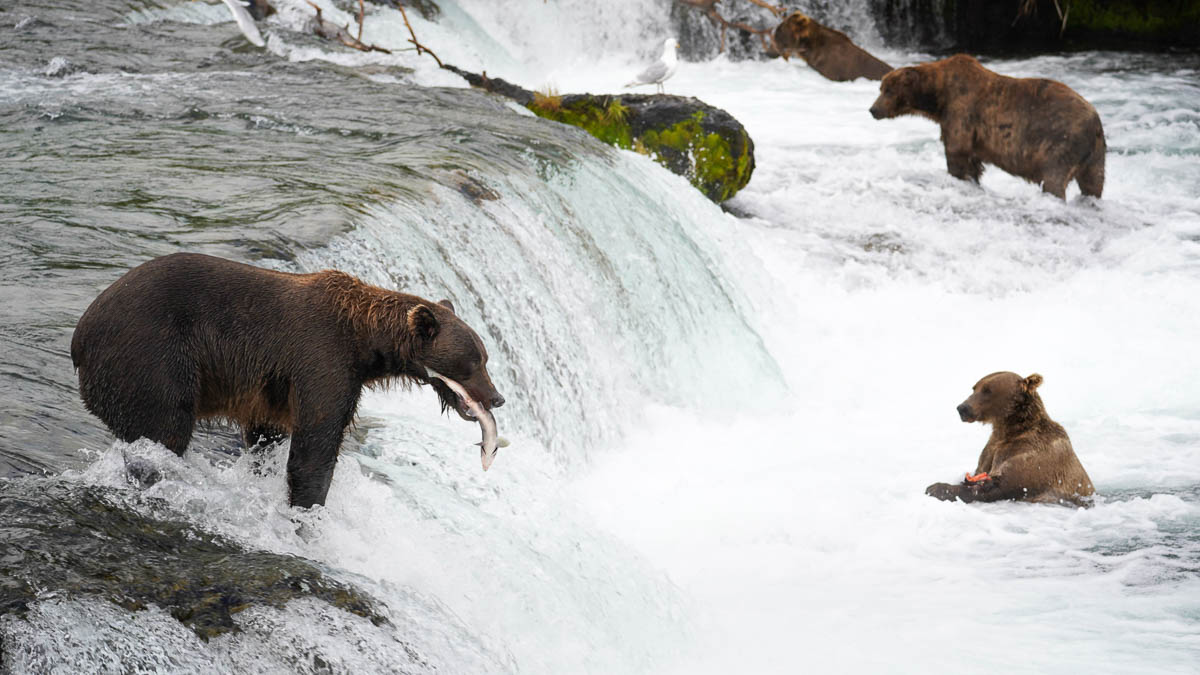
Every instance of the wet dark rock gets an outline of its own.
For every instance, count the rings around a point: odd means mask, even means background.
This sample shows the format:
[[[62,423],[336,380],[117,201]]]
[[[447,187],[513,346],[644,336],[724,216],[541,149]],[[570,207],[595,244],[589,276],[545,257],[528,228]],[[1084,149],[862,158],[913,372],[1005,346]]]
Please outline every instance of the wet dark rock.
[[[440,6],[433,0],[368,0],[374,3],[394,8],[403,5],[407,8],[415,8],[425,20],[433,21],[439,18],[441,14]]]
[[[722,53],[731,60],[761,60],[775,56],[768,50],[764,49],[763,41],[759,36],[736,28],[725,28],[722,46],[722,31],[720,26],[709,18],[702,9],[679,2],[673,2],[670,11],[670,22],[680,45],[680,56],[687,61],[703,61],[712,59]],[[778,23],[780,18],[767,9],[743,0],[736,3],[718,3],[716,7],[728,21],[760,29],[771,29]]]
[[[997,0],[993,2],[967,2],[959,0],[870,0],[877,27],[889,44],[948,52],[1026,53],[1071,49],[1200,47],[1200,3],[1175,0],[1077,0],[1056,3],[1052,0]]]
[[[535,96],[533,92],[500,78],[490,78],[485,71],[479,74],[463,70],[446,63],[443,68],[463,77],[466,81],[474,87],[505,96],[525,106],[531,105]]]
[[[463,171],[459,170],[449,173],[448,179],[456,185],[460,193],[477,205],[484,201],[494,201],[500,199],[500,194],[476,178]]]
[[[101,597],[129,610],[140,610],[156,604],[205,639],[238,629],[232,615],[254,605],[280,607],[295,598],[314,597],[378,624],[388,623],[378,602],[350,585],[331,579],[314,563],[297,557],[247,549],[171,516],[165,505],[113,489],[80,485],[56,479],[22,479],[0,482],[0,614],[24,614],[37,599],[51,596]],[[163,517],[148,517],[129,507],[135,504],[165,513]]]
[[[645,154],[673,172],[685,177],[711,200],[720,203],[732,197],[749,182],[755,166],[753,142],[741,123],[727,112],[694,98],[660,94],[593,95],[589,94],[549,95],[530,91],[501,79],[472,73],[447,65],[447,69],[457,73],[474,86],[512,99],[541,117],[579,127],[608,144]]]

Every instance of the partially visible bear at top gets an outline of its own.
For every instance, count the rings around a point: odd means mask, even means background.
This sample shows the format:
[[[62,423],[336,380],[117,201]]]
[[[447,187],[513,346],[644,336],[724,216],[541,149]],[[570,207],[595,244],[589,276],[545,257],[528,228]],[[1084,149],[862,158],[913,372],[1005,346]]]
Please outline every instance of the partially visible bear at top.
[[[1050,418],[1037,391],[1043,380],[1042,375],[1034,374],[1024,378],[1013,372],[996,372],[976,382],[971,395],[956,408],[963,422],[982,422],[993,426],[992,433],[979,458],[975,473],[958,484],[936,483],[927,487],[926,494],[944,500],[981,501],[1018,500],[1087,506],[1094,491],[1092,482],[1076,456],[1065,429]]]
[[[1100,118],[1094,107],[1075,91],[1060,82],[1037,78],[1014,78],[1000,75],[986,68],[971,56],[961,54],[942,60],[894,70],[882,78],[879,96],[869,110],[875,119],[892,118],[903,115],[920,115],[939,123],[949,173],[957,178],[978,182],[985,163],[994,165],[1009,173],[1041,185],[1044,191],[1064,199],[1067,186],[1074,179],[1084,195],[1100,198],[1104,187],[1106,143]]]
[[[891,66],[870,54],[853,43],[845,34],[822,25],[798,10],[786,18],[774,31],[775,46],[783,56],[800,56],[815,70],[825,78],[836,81],[850,81],[861,77],[871,80],[879,80],[888,72],[892,70]]]

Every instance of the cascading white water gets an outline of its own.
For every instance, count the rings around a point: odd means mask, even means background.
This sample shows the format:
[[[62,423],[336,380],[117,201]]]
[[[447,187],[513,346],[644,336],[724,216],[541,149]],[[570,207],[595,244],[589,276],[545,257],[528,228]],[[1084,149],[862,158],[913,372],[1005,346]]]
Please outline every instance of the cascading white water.
[[[876,20],[873,14],[870,0],[806,0],[796,3],[789,3],[787,8],[801,11],[825,25],[845,33],[857,44],[865,46],[882,47],[882,39],[876,26]]]
[[[748,304],[728,279],[714,236],[733,232],[734,220],[703,200],[657,201],[653,195],[685,189],[686,180],[663,172],[648,159],[610,150],[579,134],[591,150],[565,163],[533,152],[525,152],[526,172],[508,174],[481,166],[473,177],[459,171],[448,179],[463,182],[464,191],[433,184],[419,202],[408,200],[372,207],[354,233],[302,258],[305,269],[336,267],[381,284],[436,299],[448,294],[463,319],[480,331],[491,351],[490,374],[509,402],[498,413],[500,422],[554,449],[562,462],[571,463],[639,421],[645,401],[723,408],[756,397],[773,398],[782,395],[782,378],[747,321]]]

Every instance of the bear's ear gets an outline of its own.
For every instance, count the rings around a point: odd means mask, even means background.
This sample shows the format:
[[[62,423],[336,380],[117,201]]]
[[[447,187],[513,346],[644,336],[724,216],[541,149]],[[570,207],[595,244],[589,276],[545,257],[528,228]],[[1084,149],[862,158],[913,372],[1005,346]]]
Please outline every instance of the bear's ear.
[[[438,320],[431,309],[423,304],[417,304],[407,311],[407,325],[410,332],[414,335],[427,340],[431,340],[438,334],[439,328]]]
[[[438,302],[438,304],[446,308],[452,313],[456,313],[454,306],[449,299],[443,299]]]
[[[1035,392],[1038,387],[1043,383],[1043,377],[1039,374],[1035,373],[1028,376],[1024,381],[1026,389],[1029,393]]]

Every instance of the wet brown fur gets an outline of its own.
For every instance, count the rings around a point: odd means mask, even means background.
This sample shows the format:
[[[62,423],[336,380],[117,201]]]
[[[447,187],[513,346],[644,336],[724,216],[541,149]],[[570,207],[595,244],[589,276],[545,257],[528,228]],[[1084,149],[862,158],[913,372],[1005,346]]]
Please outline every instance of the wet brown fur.
[[[963,422],[979,422],[992,425],[993,431],[979,458],[975,474],[988,473],[989,480],[956,484],[936,483],[927,488],[926,493],[943,500],[982,501],[1014,500],[1082,505],[1088,505],[1095,488],[1075,454],[1065,429],[1049,417],[1037,390],[1043,379],[1041,375],[1033,374],[1025,378],[1010,372],[998,372],[984,377],[974,386],[972,394],[957,408]]]
[[[775,45],[784,56],[800,56],[817,72],[828,79],[835,81],[850,81],[861,77],[871,80],[880,80],[892,67],[854,44],[845,34],[822,25],[798,10],[786,18],[776,29],[774,35]]]
[[[352,421],[362,388],[391,382],[433,384],[444,409],[451,406],[463,414],[464,403],[438,380],[428,379],[427,367],[455,380],[487,408],[503,404],[486,371],[487,354],[477,334],[455,316],[451,305],[371,286],[337,270],[293,275],[203,255],[181,253],[154,259],[128,272],[100,294],[79,320],[72,341],[72,361],[78,370],[83,403],[125,442],[147,437],[182,455],[188,446],[196,421],[225,420],[239,424],[248,446],[292,436],[287,475],[292,504],[304,507],[324,502],[344,431]]]
[[[924,116],[940,124],[949,173],[957,178],[978,182],[986,162],[1041,186],[1044,191],[1064,199],[1067,185],[1075,179],[1084,195],[1100,198],[1104,186],[1106,145],[1101,121],[1094,107],[1065,84],[1047,79],[1006,77],[990,71],[969,55],[960,54],[943,60],[895,70],[883,77],[880,95],[869,111],[878,119],[909,115]]]

